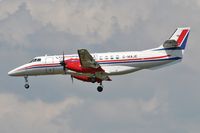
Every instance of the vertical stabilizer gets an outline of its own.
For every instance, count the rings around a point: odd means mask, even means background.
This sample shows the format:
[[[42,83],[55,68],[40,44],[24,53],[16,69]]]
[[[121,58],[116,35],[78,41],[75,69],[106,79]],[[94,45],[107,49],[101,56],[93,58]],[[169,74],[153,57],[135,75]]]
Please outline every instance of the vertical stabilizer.
[[[183,51],[185,49],[187,41],[189,35],[190,29],[189,27],[184,27],[186,28],[177,28],[173,35],[171,36],[169,40],[175,40],[177,43],[176,47],[181,48]]]
[[[164,51],[169,55],[173,56],[174,57],[180,58],[182,59],[184,52],[185,49],[187,44],[188,37],[190,32],[190,28],[188,27],[185,27],[181,28],[177,28],[175,31],[168,40],[167,40],[159,47],[153,50],[158,51]]]

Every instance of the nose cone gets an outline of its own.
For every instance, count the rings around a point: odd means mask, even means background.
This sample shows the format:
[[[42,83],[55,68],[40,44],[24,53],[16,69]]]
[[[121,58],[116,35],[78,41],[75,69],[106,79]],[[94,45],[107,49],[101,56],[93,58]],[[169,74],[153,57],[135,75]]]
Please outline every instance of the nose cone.
[[[14,69],[8,72],[9,77],[10,76],[17,76],[18,72]]]
[[[8,73],[9,76],[22,76],[26,75],[26,69],[24,64],[23,66],[21,66],[10,71]]]

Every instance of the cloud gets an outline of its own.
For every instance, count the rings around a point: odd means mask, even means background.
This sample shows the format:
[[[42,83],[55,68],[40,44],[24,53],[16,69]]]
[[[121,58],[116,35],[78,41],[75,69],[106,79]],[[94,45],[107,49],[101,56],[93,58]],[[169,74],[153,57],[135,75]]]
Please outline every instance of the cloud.
[[[75,108],[81,104],[82,100],[78,98],[74,97],[67,98],[64,100],[60,102],[54,103],[49,103],[39,100],[29,101],[25,101],[19,97],[15,95],[9,94],[0,94],[0,109],[1,107],[0,114],[0,132],[9,133],[15,131],[16,133],[21,132],[30,132],[28,133],[35,132],[48,132],[52,133],[65,131],[72,132],[72,128],[71,130],[69,123],[70,119],[69,113],[71,109]],[[60,117],[64,114],[67,114],[67,116]]]
[[[34,21],[29,12],[26,8],[25,4],[18,4],[17,2],[18,6],[18,7],[16,11],[11,14],[10,13],[7,17],[0,21],[0,42],[4,43],[4,46],[6,43],[11,45],[13,47],[19,46],[20,47],[26,47],[30,46],[30,43],[28,39],[28,36],[34,33],[39,29],[41,28],[41,25],[36,21]],[[9,4],[8,2],[7,4]]]
[[[36,30],[34,23],[37,21],[44,26],[50,24],[55,27],[57,31],[63,31],[70,34],[78,36],[85,41],[89,43],[100,43],[105,41],[112,36],[113,33],[116,27],[117,28],[122,31],[130,31],[130,29],[135,27],[135,25],[138,21],[138,19],[146,20],[151,9],[148,9],[151,7],[144,4],[144,1],[139,2],[135,6],[135,2],[129,1],[129,4],[125,4],[124,1],[107,0],[97,1],[88,0],[84,1],[78,0],[70,1],[72,0],[63,0],[55,1],[45,0],[39,1],[31,0],[27,1],[22,0],[18,1],[14,1],[13,3],[5,1],[2,1],[2,7],[3,7],[0,15],[2,20],[5,19],[19,11],[22,4],[24,4],[31,16],[24,16],[30,18],[26,18],[33,21],[28,23],[31,24],[32,29]],[[26,35],[31,33],[21,30]],[[21,25],[18,27],[24,26],[23,20]],[[18,17],[16,20],[21,22]],[[17,27],[15,24],[12,26]],[[153,2],[147,2],[150,4]],[[3,5],[8,5],[4,7]]]
[[[38,3],[38,1],[32,1],[34,0],[27,2],[27,6],[30,11],[31,15],[36,19],[45,25],[49,23],[56,27],[57,30],[62,31],[68,32],[74,35],[78,35],[86,41],[93,43],[100,42],[107,40],[112,34],[115,25],[119,26],[119,29],[123,31],[128,29],[134,26],[137,21],[138,16],[144,19],[148,16],[147,7],[137,8],[144,3],[139,1],[136,6],[133,2],[129,2],[129,4],[126,4],[122,1],[105,0],[101,1],[94,1],[88,0],[84,1],[78,0],[70,1],[72,0],[49,1],[43,1]]]
[[[150,115],[156,117],[163,115],[165,115],[168,111],[168,107],[167,98],[166,100],[167,95],[165,91],[165,93],[161,92],[158,94],[159,91],[157,91],[157,94],[152,97],[151,98],[146,100],[142,99],[125,98],[117,99],[119,100],[102,101],[95,103],[94,107],[93,108],[94,111],[99,118],[107,118],[113,121],[114,120],[128,120],[132,119],[140,121],[140,119],[146,119],[145,116]]]
[[[6,19],[8,16],[14,14],[18,9],[22,2],[22,0],[11,0],[13,1],[5,0],[1,0],[0,3],[0,20]]]

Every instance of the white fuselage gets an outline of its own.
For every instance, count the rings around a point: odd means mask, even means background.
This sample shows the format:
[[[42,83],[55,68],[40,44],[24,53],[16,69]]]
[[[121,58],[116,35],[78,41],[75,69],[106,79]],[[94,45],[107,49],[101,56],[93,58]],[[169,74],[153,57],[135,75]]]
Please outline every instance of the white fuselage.
[[[143,51],[119,52],[97,53],[91,54],[97,63],[98,62],[107,75],[118,75],[125,74],[137,71],[143,69],[148,69],[160,66],[174,62],[180,61],[181,59],[182,58],[177,55],[170,55],[170,49],[169,51],[161,50],[152,49]],[[31,62],[16,68],[12,70],[8,73],[10,76],[30,76],[45,75],[66,74],[74,74],[74,75],[78,74],[77,72],[70,70],[63,71],[63,67],[60,63],[62,59],[62,55],[55,55],[53,56],[45,56],[35,57]],[[65,60],[72,59],[77,59],[79,58],[78,54],[74,54],[72,55],[65,55]]]

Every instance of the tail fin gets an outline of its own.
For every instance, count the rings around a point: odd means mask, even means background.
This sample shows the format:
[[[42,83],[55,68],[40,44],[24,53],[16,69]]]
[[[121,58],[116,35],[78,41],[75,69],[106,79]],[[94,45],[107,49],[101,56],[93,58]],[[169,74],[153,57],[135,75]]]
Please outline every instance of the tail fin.
[[[186,47],[188,37],[190,32],[190,28],[188,27],[184,27],[186,28],[177,28],[170,38],[164,42],[165,43],[156,49],[157,50],[181,50],[183,53]]]
[[[189,27],[186,27],[182,28],[177,28],[170,38],[164,42],[164,44],[159,47],[154,49],[154,50],[159,51],[164,51],[169,55],[173,56],[174,57],[182,58],[182,57],[184,53],[184,51],[186,47],[188,37],[190,32],[190,28]]]
[[[186,28],[177,28],[170,38],[164,42],[164,44],[157,48],[153,49],[153,51],[160,51],[162,54],[163,52],[171,57],[168,58],[173,60],[172,61],[172,62],[167,63],[163,65],[159,65],[161,66],[150,68],[154,70],[155,69],[160,68],[167,65],[171,65],[179,62],[182,60],[184,51],[186,47],[188,37],[190,32],[190,28],[188,27],[184,27]]]
[[[189,35],[190,29],[189,27],[184,27],[186,28],[177,28],[173,35],[169,38],[169,40],[173,40],[177,42],[176,47],[177,47],[183,50],[185,49],[187,41]]]

